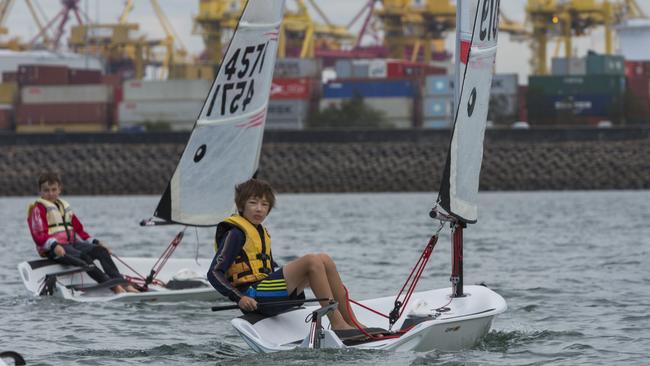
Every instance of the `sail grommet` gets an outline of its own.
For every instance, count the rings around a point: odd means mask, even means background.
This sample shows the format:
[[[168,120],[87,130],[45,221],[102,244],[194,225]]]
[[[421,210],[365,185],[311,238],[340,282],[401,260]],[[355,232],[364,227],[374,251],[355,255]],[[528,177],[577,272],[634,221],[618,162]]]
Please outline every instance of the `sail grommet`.
[[[194,159],[193,159],[195,163],[199,162],[205,155],[207,148],[208,147],[204,144],[197,149],[197,150],[194,156]]]

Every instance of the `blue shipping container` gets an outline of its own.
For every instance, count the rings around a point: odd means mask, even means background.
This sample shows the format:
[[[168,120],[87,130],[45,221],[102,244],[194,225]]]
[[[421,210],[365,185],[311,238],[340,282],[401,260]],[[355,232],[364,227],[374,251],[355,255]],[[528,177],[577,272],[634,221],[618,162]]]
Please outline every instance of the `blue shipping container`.
[[[453,115],[453,99],[451,96],[443,97],[445,96],[431,97],[430,96],[423,98],[423,112],[424,118],[430,118],[445,117]]]
[[[364,97],[414,97],[417,93],[417,88],[416,83],[410,80],[388,80],[375,79],[371,80],[337,81],[328,83],[323,86],[323,98],[350,98],[356,95]]]
[[[606,116],[611,114],[615,114],[620,111],[622,107],[622,98],[609,95],[573,95],[571,96],[552,96],[540,101],[541,105],[545,105],[551,108],[550,112],[555,115],[567,112],[577,116]]]
[[[425,95],[453,95],[454,91],[454,87],[453,86],[454,82],[452,76],[444,75],[430,75],[426,77],[425,84]]]

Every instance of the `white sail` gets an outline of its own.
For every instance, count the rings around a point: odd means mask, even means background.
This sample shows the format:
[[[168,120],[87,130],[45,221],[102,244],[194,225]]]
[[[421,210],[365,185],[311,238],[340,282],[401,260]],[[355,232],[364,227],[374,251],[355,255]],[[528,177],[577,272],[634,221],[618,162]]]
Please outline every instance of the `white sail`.
[[[451,214],[466,222],[477,222],[477,199],[483,151],[483,144],[497,44],[500,0],[458,0],[458,16],[457,37],[458,41],[456,62],[457,78],[457,109],[448,158],[439,195],[440,205]]]
[[[233,212],[234,186],[252,177],[257,170],[278,43],[279,32],[284,10],[284,0],[249,0],[244,10],[211,89],[180,160],[154,215],[168,221],[189,225],[200,226],[216,225],[225,217]]]

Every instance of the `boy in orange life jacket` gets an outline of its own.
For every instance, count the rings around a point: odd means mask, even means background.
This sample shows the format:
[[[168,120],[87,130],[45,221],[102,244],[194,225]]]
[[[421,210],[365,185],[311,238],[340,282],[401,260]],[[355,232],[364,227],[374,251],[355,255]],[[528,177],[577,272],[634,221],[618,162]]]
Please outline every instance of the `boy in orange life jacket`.
[[[355,315],[347,310],[345,289],[332,259],[326,254],[308,254],[290,262],[278,269],[272,257],[270,237],[262,223],[275,204],[275,194],[268,183],[257,179],[251,179],[235,187],[235,202],[239,213],[229,217],[218,225],[216,235],[216,253],[207,275],[209,281],[220,293],[236,302],[242,310],[247,312],[257,310],[266,315],[274,315],[288,309],[283,306],[265,306],[258,308],[258,303],[286,300],[304,299],[303,289],[309,286],[318,298],[334,298],[339,304],[339,310],[328,314],[332,329],[356,329],[353,325],[353,318],[356,322]],[[326,306],[328,301],[322,301],[321,305]]]
[[[44,173],[39,178],[38,182],[40,197],[29,208],[27,221],[38,252],[40,256],[49,258],[59,263],[67,265],[84,266],[88,264],[92,264],[95,259],[99,260],[104,272],[97,268],[88,271],[89,276],[99,283],[105,282],[113,278],[123,279],[112,259],[109,250],[97,239],[93,238],[85,231],[83,226],[77,217],[72,211],[69,204],[59,197],[62,189],[62,182],[57,173]],[[131,285],[124,287],[117,285],[112,288],[115,293],[132,292],[140,292]]]

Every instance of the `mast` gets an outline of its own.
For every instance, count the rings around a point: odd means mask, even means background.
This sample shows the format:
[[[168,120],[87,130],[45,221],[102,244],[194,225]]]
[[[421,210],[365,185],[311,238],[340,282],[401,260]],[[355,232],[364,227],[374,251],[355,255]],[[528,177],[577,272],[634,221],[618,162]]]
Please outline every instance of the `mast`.
[[[452,270],[451,277],[453,297],[463,297],[463,231],[468,224],[475,223],[478,217],[477,201],[480,171],[482,162],[484,137],[497,44],[500,0],[457,0],[456,32],[455,89],[454,97],[456,113],[451,133],[451,139],[436,206],[431,212],[431,216],[440,220],[450,222],[452,229]]]

